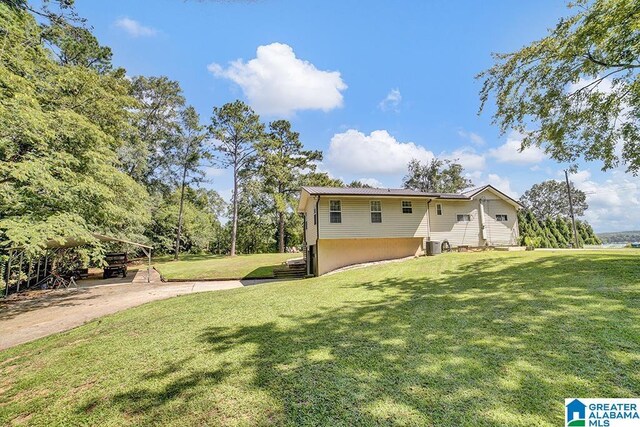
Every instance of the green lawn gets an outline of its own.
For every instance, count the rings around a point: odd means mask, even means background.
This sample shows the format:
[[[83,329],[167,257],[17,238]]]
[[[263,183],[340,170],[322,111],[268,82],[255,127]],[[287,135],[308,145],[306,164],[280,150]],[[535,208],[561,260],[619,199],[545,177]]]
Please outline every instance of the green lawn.
[[[169,256],[156,259],[153,264],[166,280],[193,280],[216,279],[237,279],[266,278],[273,277],[273,268],[278,266],[288,259],[299,258],[302,254],[290,254],[271,253],[267,254],[238,255],[233,257],[218,255],[182,255],[180,261],[174,261]]]
[[[536,426],[563,426],[564,397],[640,397],[640,255],[631,251],[537,252],[495,252],[450,254],[378,266],[302,281],[272,283],[227,291],[189,295],[156,302],[104,318],[68,332],[0,352],[0,425],[22,422],[38,425],[333,425]]]

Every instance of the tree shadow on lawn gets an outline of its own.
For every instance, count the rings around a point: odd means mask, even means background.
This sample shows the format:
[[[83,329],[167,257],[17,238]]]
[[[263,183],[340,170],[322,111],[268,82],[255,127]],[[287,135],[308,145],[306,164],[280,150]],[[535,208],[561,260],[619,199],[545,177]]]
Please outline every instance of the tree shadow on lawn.
[[[134,416],[139,417],[136,424],[155,424],[161,418],[165,417],[167,412],[173,414],[181,414],[188,419],[189,402],[199,396],[202,388],[208,389],[222,382],[228,375],[228,369],[224,367],[212,370],[197,370],[182,374],[183,369],[193,357],[193,356],[174,361],[170,361],[160,370],[146,372],[139,375],[141,385],[131,390],[116,394],[108,398],[108,406],[115,408],[129,417]],[[81,404],[75,411],[81,414],[91,413],[95,408],[105,403],[105,399],[101,397],[95,397]],[[154,382],[163,380],[174,375],[172,380],[160,386],[154,386]]]
[[[71,307],[79,304],[83,301],[99,298],[99,296],[91,293],[87,288],[72,288],[70,289],[61,289],[41,291],[32,291],[28,294],[19,295],[11,299],[0,302],[0,322],[11,319],[21,314],[49,307]]]
[[[640,328],[637,256],[609,259],[605,256],[548,257],[506,266],[501,259],[483,259],[443,273],[435,279],[390,278],[347,286],[372,291],[369,301],[358,301],[311,316],[287,316],[296,326],[286,327],[274,322],[238,328],[208,327],[200,337],[218,355],[250,343],[256,352],[243,360],[244,367],[255,370],[254,386],[264,390],[281,402],[285,423],[296,425],[364,425],[378,424],[441,425],[555,425],[563,421],[565,396],[634,397],[640,393]]]

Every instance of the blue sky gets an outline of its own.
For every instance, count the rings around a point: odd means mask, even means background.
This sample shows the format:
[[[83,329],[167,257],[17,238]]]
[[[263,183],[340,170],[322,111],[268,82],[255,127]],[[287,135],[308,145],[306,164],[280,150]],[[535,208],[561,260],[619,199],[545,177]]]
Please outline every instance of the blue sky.
[[[491,65],[491,52],[510,52],[544,35],[567,10],[563,1],[542,0],[534,2],[494,1],[440,2],[414,1],[326,1],[320,2],[272,0],[238,1],[190,1],[172,0],[138,1],[77,1],[78,13],[87,19],[101,42],[113,48],[115,65],[125,67],[129,75],[165,75],[180,82],[188,102],[196,107],[205,123],[209,119],[212,107],[240,98],[254,107],[266,122],[280,118],[289,119],[307,147],[323,150],[325,158],[318,168],[347,181],[358,179],[385,187],[400,187],[408,159],[415,157],[426,160],[434,156],[459,159],[476,185],[490,183],[517,198],[534,183],[560,178],[564,166],[548,159],[539,149],[518,153],[518,134],[501,135],[491,123],[491,108],[478,117],[480,82],[473,77]],[[584,163],[572,180],[587,193],[590,209],[586,216],[597,231],[640,229],[640,180],[619,170],[601,173],[599,163]],[[231,185],[228,171],[213,169],[209,171],[210,185],[228,199]]]

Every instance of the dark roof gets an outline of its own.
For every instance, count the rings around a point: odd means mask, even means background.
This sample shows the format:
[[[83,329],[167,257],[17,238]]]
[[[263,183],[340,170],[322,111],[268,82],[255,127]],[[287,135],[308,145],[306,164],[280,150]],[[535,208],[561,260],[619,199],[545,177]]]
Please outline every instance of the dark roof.
[[[362,188],[340,187],[308,187],[306,186],[302,188],[312,195],[358,195],[381,196],[430,196],[437,197],[437,194],[433,193],[428,193],[407,189],[395,189],[373,188]]]
[[[301,187],[311,195],[320,195],[369,196],[395,196],[418,197],[428,197],[438,199],[450,199],[467,200],[471,199],[476,195],[488,188],[490,188],[498,193],[502,196],[518,205],[520,205],[517,201],[490,185],[486,185],[475,188],[459,193],[430,193],[407,189],[364,188],[338,187]]]

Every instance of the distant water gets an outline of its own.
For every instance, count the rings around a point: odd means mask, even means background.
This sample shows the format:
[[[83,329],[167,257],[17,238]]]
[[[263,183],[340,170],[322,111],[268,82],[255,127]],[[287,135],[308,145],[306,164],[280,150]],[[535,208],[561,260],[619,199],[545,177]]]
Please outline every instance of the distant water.
[[[608,243],[606,244],[602,244],[601,247],[604,248],[622,248],[626,247],[627,243]]]

